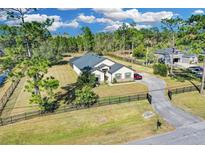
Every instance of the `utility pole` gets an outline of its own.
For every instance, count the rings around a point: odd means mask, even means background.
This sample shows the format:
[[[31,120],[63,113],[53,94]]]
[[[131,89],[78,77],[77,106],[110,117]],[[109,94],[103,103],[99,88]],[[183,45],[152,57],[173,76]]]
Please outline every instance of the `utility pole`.
[[[174,63],[173,60],[173,56],[175,48],[175,43],[174,32],[172,30],[172,44],[173,50],[171,54],[171,66],[170,73],[172,76],[173,72],[173,67]]]
[[[148,64],[148,47],[145,49],[147,50],[146,53],[146,67]]]
[[[203,69],[202,80],[201,85],[200,94],[204,94],[204,88],[205,74],[205,58],[204,56],[203,65]]]

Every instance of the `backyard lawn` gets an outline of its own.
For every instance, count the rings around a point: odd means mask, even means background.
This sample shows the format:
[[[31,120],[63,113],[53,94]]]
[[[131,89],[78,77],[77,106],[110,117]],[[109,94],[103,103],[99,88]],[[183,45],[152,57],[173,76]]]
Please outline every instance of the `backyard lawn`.
[[[205,95],[200,95],[199,92],[186,92],[188,93],[176,94],[178,95],[173,95],[173,99],[172,102],[177,106],[185,110],[186,111],[190,112],[205,119]]]
[[[96,87],[92,90],[101,97],[118,96],[123,96],[137,94],[141,92],[141,93],[146,91],[148,90],[146,86],[142,84],[138,83],[133,83],[134,82],[130,83],[124,83],[116,85],[115,84],[111,86],[106,84],[102,85],[98,86],[100,87]]]
[[[125,103],[105,106],[81,110],[36,118],[30,120],[24,121],[10,125],[0,127],[0,144],[121,144],[126,143],[133,140],[140,139],[153,135],[166,132],[174,129],[160,118],[156,115],[155,115],[149,119],[145,119],[142,114],[146,111],[153,111],[152,108],[147,101],[139,101],[137,102]],[[156,127],[156,122],[158,117],[162,123],[161,129],[157,130]]]
[[[153,74],[153,69],[151,68],[139,65],[128,62],[114,58],[113,58],[109,56],[104,56],[114,61],[122,64],[127,66],[131,66],[132,68],[133,69],[137,71],[138,72],[144,72],[148,73]]]
[[[30,95],[24,88],[26,84],[27,79],[25,77],[21,79],[21,80],[14,92],[7,103],[7,104],[2,114],[2,117],[4,117],[8,116],[22,113],[27,112],[38,110],[38,109],[37,105],[29,103]],[[73,83],[75,83],[77,79],[77,75],[76,74],[71,67],[71,66],[66,63],[65,64],[52,66],[52,67],[48,69],[48,73],[47,75],[55,77],[60,83],[59,89],[56,91],[62,93],[66,92],[66,91],[64,87],[66,87]],[[65,57],[64,60],[65,62],[66,60],[68,61],[70,57]],[[1,91],[1,87],[0,89]]]
[[[3,85],[0,85],[0,98],[2,98],[4,94],[8,89],[10,86],[12,82],[10,80],[6,80]]]

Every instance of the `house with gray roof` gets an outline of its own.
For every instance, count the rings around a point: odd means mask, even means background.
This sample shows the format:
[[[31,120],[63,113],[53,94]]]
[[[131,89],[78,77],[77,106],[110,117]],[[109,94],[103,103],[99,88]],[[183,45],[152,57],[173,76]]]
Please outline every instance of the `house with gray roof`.
[[[182,52],[179,50],[175,48],[166,48],[158,50],[155,53],[156,57],[157,55],[158,62],[162,62],[169,65],[171,64],[172,57],[173,59],[173,63],[176,64],[184,63],[189,64],[197,64],[198,62],[198,58],[196,54],[190,54],[187,50],[183,52]]]
[[[89,68],[92,73],[95,74],[96,77],[99,82],[107,82],[112,83],[115,78],[117,82],[130,81],[134,80],[134,70],[131,69],[121,64],[115,62],[109,59],[102,56],[100,56],[94,53],[88,53],[84,55],[75,59],[70,62],[75,72],[79,75],[84,71],[82,70]]]

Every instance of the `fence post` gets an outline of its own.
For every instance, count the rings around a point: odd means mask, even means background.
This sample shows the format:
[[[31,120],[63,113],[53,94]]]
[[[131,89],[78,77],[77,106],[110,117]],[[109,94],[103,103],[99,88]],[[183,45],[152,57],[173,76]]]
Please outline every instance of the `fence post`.
[[[147,94],[147,98],[149,103],[152,104],[152,97],[148,92]]]
[[[119,98],[119,104],[120,102],[120,96]]]
[[[170,90],[168,90],[168,95],[170,100],[172,100],[172,91]]]

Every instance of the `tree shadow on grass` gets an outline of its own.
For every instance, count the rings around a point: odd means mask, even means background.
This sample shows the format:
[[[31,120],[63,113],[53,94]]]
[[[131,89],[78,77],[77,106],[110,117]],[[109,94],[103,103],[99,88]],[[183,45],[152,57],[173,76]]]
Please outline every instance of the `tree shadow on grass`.
[[[193,86],[195,86],[198,91],[200,91],[200,86],[193,82],[194,81],[199,81],[201,80],[194,75],[195,74],[188,72],[190,71],[184,70],[180,72],[175,72],[173,77],[172,75],[171,78],[180,82],[185,82],[186,81],[190,82]]]
[[[58,92],[57,95],[57,100],[60,101],[61,101],[65,104],[69,104],[75,99],[75,95],[76,83],[72,83],[74,84],[69,84],[63,87],[60,88],[63,89],[64,92]]]

